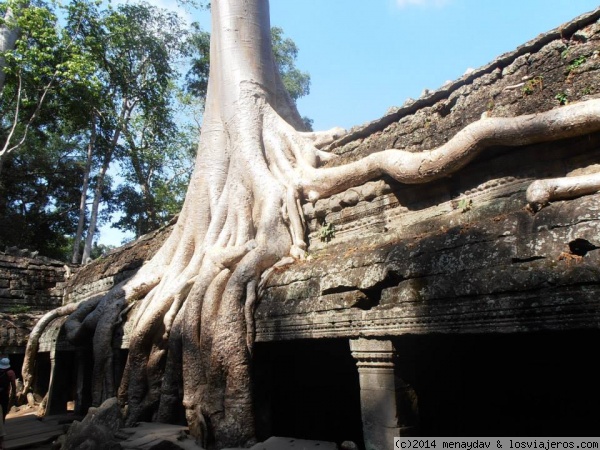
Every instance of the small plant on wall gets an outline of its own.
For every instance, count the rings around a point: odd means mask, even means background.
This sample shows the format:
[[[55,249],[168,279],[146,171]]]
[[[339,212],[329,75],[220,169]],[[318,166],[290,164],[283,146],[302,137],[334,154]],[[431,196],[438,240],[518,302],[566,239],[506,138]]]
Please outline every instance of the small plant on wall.
[[[541,91],[543,88],[543,77],[539,76],[537,76],[532,79],[527,81],[524,85],[522,89],[523,94],[526,95],[530,95],[539,90]]]
[[[464,198],[457,201],[452,201],[453,207],[454,209],[458,210],[462,213],[472,210],[473,200],[471,199]]]
[[[576,58],[572,61],[570,63],[568,67],[567,72],[569,73],[580,66],[585,63],[587,59],[586,56],[583,56],[583,55]]]
[[[559,102],[560,105],[564,105],[568,104],[568,98],[566,93],[562,92],[559,93],[555,95],[555,99]]]
[[[332,223],[324,222],[323,223],[320,230],[320,240],[323,242],[328,242],[332,240],[335,236],[335,227]]]

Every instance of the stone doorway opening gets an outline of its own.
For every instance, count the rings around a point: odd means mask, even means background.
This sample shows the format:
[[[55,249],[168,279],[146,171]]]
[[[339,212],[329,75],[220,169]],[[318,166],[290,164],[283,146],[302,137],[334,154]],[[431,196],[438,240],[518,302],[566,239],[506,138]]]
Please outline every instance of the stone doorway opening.
[[[351,355],[348,339],[318,339],[263,343],[257,343],[255,348],[253,377],[257,424],[257,439],[264,440],[271,436],[276,436],[331,441],[339,444],[344,441],[353,441],[362,449],[363,441],[360,402],[360,391],[358,374],[355,361]]]
[[[34,384],[32,387],[36,402],[41,402],[48,391],[51,371],[51,365],[50,352],[38,352],[36,359],[36,363],[34,377]],[[22,380],[22,375],[20,375]]]
[[[54,362],[51,366],[50,382],[46,412],[47,415],[64,414],[73,410],[75,407],[77,392],[77,363],[75,353],[71,351],[56,351],[54,358]]]
[[[393,339],[398,354],[397,369],[399,376],[414,388],[418,397],[420,436],[591,436],[597,434],[597,425],[600,421],[600,385],[597,381],[599,374],[594,363],[593,350],[600,337],[599,330],[522,333],[408,336]]]

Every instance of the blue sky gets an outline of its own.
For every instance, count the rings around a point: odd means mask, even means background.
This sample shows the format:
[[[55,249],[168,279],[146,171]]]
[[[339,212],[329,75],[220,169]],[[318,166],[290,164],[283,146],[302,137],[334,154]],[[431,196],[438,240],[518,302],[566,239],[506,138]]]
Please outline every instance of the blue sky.
[[[350,127],[381,117],[391,106],[399,106],[409,97],[418,98],[424,88],[437,89],[446,81],[458,78],[470,67],[477,68],[533,38],[599,6],[598,0],[334,0],[271,0],[271,23],[283,28],[286,34],[296,42],[300,50],[297,66],[311,74],[311,94],[298,102],[301,113],[314,119],[315,129],[325,129],[334,126]]]
[[[457,79],[469,68],[477,68],[545,32],[555,28],[583,13],[591,11],[600,6],[595,0],[271,0],[271,25],[283,28],[286,36],[292,38],[299,48],[297,67],[311,74],[311,94],[298,102],[300,113],[313,119],[315,129],[326,129],[335,126],[350,128],[381,117],[390,107],[402,105],[407,98],[418,98],[425,88],[435,90],[447,81]],[[117,230],[104,226],[100,242],[117,246],[125,236]],[[210,21],[207,13],[194,14],[190,20],[197,20],[207,28]],[[159,7],[174,7],[175,0],[152,0]]]

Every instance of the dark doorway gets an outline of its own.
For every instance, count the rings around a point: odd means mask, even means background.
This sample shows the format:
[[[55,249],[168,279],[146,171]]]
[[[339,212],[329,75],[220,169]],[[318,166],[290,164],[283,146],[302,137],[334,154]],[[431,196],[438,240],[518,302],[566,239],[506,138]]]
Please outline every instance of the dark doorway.
[[[38,352],[36,356],[36,363],[34,367],[34,384],[32,387],[36,402],[41,402],[48,391],[51,371],[51,367],[50,352]]]
[[[254,363],[254,389],[257,423],[257,439],[263,440],[271,436],[276,436],[329,441],[340,443],[347,440],[353,441],[362,446],[363,439],[360,406],[360,395],[358,374],[355,363],[350,353],[348,339],[318,339],[256,344]]]
[[[63,414],[75,407],[75,403],[77,386],[76,379],[77,369],[75,354],[71,351],[57,351],[55,355],[55,365],[51,391],[49,396],[46,414],[50,415],[57,414]]]
[[[402,378],[414,387],[418,397],[421,436],[596,436],[600,420],[600,393],[599,372],[594,361],[593,350],[600,337],[599,331],[567,331],[511,334],[410,336],[396,339],[395,345],[399,352],[399,368]]]

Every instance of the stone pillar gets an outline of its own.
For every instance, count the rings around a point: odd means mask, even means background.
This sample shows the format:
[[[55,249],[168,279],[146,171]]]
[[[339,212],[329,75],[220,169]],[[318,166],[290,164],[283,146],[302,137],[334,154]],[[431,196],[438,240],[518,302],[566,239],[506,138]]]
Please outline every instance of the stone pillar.
[[[56,345],[53,343],[50,353],[50,376],[45,413],[47,415],[65,413],[59,405],[60,401],[57,397],[60,397],[61,388],[56,386],[61,376],[57,373],[56,352]]]
[[[394,438],[400,436],[401,428],[399,424],[398,411],[396,400],[396,384],[394,370],[394,364],[395,350],[392,342],[388,340],[366,339],[350,339],[350,347],[352,354],[356,361],[359,374],[362,422],[365,445],[366,450],[393,450]]]

